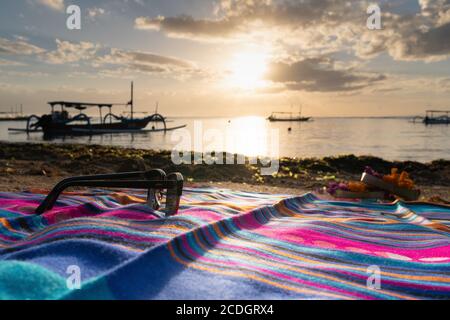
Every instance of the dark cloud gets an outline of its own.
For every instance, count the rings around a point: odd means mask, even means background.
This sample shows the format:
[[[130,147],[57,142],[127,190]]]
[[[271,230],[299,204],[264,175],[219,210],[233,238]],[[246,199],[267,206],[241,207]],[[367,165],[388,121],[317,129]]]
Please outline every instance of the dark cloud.
[[[360,58],[370,58],[383,52],[387,52],[396,60],[435,60],[447,58],[450,54],[449,28],[450,18],[450,0],[418,0],[419,11],[402,13],[395,9],[395,2],[381,2],[381,7],[383,30],[369,30],[366,25],[368,16],[366,11],[371,1],[311,0],[294,1],[286,0],[263,0],[259,1],[237,0],[223,0],[219,2],[216,19],[195,19],[190,16],[166,17],[141,17],[136,19],[135,27],[141,29],[159,30],[172,37],[182,37],[196,40],[229,39],[239,39],[254,32],[261,31],[275,42],[294,42],[297,38],[304,48],[320,48],[324,54],[331,49],[345,50],[350,47]],[[334,42],[329,40],[335,38]]]
[[[143,30],[160,30],[174,37],[193,38],[199,37],[210,38],[218,38],[230,36],[238,29],[239,25],[235,20],[223,19],[225,20],[196,20],[189,16],[184,15],[177,17],[158,17],[154,18],[142,17],[136,19],[135,24],[135,28]]]
[[[154,18],[146,17],[140,17],[135,20],[136,29],[159,30],[170,36],[199,39],[205,39],[231,37],[248,31],[254,23],[262,23],[267,26],[282,26],[296,29],[325,23],[329,25],[339,23],[345,20],[343,13],[347,16],[352,15],[354,11],[349,10],[349,5],[342,1],[334,0],[276,1],[221,0],[219,13],[221,17],[217,19],[195,19],[191,16],[183,15],[175,17],[167,17],[159,16]],[[359,4],[354,5],[350,8],[355,9]]]
[[[270,65],[266,78],[272,82],[284,84],[287,89],[293,90],[317,92],[329,92],[354,91],[362,89],[387,78],[383,75],[376,75],[356,72],[350,69],[344,70],[336,69],[332,61],[325,58],[311,58],[291,63],[281,62],[274,63]]]
[[[424,59],[437,56],[445,56],[450,54],[450,23],[448,23],[426,31],[416,31],[407,38],[402,38],[398,43],[399,46],[398,51],[399,57],[415,59]]]

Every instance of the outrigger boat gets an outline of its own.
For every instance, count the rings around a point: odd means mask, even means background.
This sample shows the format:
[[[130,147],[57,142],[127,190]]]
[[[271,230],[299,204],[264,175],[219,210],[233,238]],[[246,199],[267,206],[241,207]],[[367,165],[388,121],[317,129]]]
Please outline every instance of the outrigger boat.
[[[10,128],[9,131],[30,132],[44,131],[44,137],[49,137],[71,135],[87,135],[117,133],[164,132],[182,128],[186,126],[167,127],[165,118],[157,112],[149,116],[138,118],[134,118],[133,89],[133,82],[131,85],[131,100],[125,104],[99,103],[74,102],[62,101],[54,101],[48,102],[51,108],[51,113],[39,117],[35,115],[30,116],[27,120],[27,125],[25,129],[20,129]],[[115,115],[112,111],[112,107],[116,105],[121,105],[130,106],[130,117]],[[93,107],[97,107],[99,111],[100,121],[95,123],[92,121],[92,117],[87,116],[83,111]],[[79,114],[72,116],[69,115],[68,109],[75,109],[79,111]],[[102,113],[102,108],[107,108],[108,112],[104,117]],[[145,129],[150,122],[152,125],[150,129]],[[57,106],[59,110],[55,110]]]
[[[297,116],[293,113],[287,112],[273,112],[268,118],[269,121],[274,122],[278,121],[293,122],[293,121],[300,122],[304,122],[308,121],[312,118],[310,117],[302,117],[301,115]],[[284,116],[284,115],[288,115],[289,116]]]
[[[17,107],[15,111],[12,107],[11,110],[12,111],[0,112],[0,121],[25,121],[29,118],[23,114],[23,107],[24,106],[20,105],[20,111]]]
[[[272,122],[280,122],[278,121],[287,122],[305,122],[309,121],[312,117],[303,117],[302,114],[301,105],[298,113],[288,112],[274,112],[266,119]]]
[[[450,124],[450,111],[434,110],[428,110],[427,109],[425,118],[423,119],[423,123],[427,125],[436,124]]]

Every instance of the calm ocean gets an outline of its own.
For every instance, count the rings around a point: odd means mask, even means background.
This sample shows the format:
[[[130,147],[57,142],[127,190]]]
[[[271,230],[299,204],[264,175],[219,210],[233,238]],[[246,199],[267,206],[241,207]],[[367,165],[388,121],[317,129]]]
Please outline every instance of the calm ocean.
[[[254,155],[272,156],[277,149],[280,156],[297,157],[318,157],[342,154],[372,155],[391,160],[413,160],[425,162],[437,159],[450,159],[450,126],[446,125],[425,126],[421,123],[412,123],[407,118],[317,118],[305,123],[271,123],[263,117],[253,117],[227,118],[171,118],[167,125],[172,126],[187,124],[187,128],[167,133],[115,134],[87,137],[68,137],[51,140],[55,143],[77,143],[110,145],[149,149],[174,149],[202,151],[208,150],[225,151],[255,156]],[[0,140],[15,142],[42,142],[42,133],[34,133],[28,136],[22,133],[9,133],[7,127],[23,128],[26,122],[0,122]]]

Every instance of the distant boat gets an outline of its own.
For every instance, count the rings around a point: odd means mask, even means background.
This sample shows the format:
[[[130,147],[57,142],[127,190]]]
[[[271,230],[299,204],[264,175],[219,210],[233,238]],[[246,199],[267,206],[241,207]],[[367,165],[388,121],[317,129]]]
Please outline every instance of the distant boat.
[[[290,112],[274,112],[266,119],[272,122],[305,122],[309,121],[312,117],[303,117],[302,114],[302,109],[301,105],[300,105],[298,113]]]
[[[9,112],[0,112],[0,121],[25,121],[29,118],[23,114],[23,108],[21,104],[20,106],[20,111],[16,109],[17,110],[13,110],[13,109]]]
[[[437,110],[428,110],[427,109],[425,118],[423,119],[423,123],[427,125],[438,124],[450,124],[450,111],[446,110],[447,111]]]
[[[273,112],[268,118],[269,121],[274,122],[283,122],[281,121],[288,122],[305,122],[309,121],[312,117],[304,117],[295,113],[287,112]]]

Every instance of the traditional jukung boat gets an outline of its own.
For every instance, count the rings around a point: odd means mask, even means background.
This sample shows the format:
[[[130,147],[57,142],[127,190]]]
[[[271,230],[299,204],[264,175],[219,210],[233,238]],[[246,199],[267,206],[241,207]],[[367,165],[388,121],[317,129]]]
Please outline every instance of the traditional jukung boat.
[[[428,110],[427,109],[425,118],[423,119],[423,123],[427,125],[436,124],[450,124],[450,110],[446,111],[438,110]]]
[[[308,121],[312,118],[310,117],[305,117],[301,116],[301,113],[296,114],[291,112],[273,112],[268,118],[269,121],[273,122],[277,121],[294,122],[292,121],[300,122],[304,122]]]
[[[11,111],[4,111],[0,112],[0,121],[26,121],[28,117],[23,114],[23,107],[24,106],[20,105],[20,110],[17,106],[14,111],[14,108],[11,108]]]
[[[8,129],[11,131],[23,131],[28,133],[39,131],[44,131],[44,136],[48,137],[70,135],[87,135],[117,133],[132,133],[169,131],[185,127],[185,125],[173,127],[167,127],[165,118],[160,114],[156,112],[152,115],[141,118],[134,118],[133,91],[133,82],[131,85],[131,100],[125,104],[77,102],[59,101],[54,101],[48,102],[51,108],[51,113],[39,117],[35,115],[30,116],[27,121],[27,125],[25,129]],[[112,113],[112,107],[116,105],[124,105],[130,107],[130,113],[129,117],[122,116]],[[94,122],[91,117],[87,116],[83,111],[89,108],[98,108],[99,112],[99,122]],[[71,116],[67,110],[74,109],[80,111],[77,115]],[[108,109],[107,113],[104,117],[102,113],[103,107]],[[146,130],[146,128],[151,122],[152,124],[151,128]]]
[[[280,122],[278,121],[287,122],[305,122],[309,121],[312,117],[303,117],[302,114],[302,107],[300,104],[299,108],[299,112],[298,113],[290,112],[274,112],[266,119],[272,122]]]

